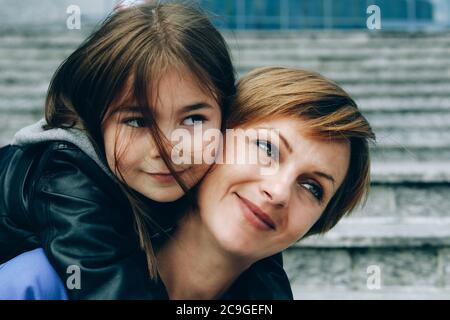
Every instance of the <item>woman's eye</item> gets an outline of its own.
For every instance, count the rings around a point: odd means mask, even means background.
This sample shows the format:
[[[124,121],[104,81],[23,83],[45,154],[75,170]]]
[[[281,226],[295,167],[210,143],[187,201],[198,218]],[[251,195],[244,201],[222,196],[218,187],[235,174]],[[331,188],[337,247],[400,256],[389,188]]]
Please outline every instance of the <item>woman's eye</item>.
[[[186,118],[182,121],[182,124],[188,126],[193,126],[199,124],[198,122],[203,123],[206,119],[204,116],[200,115],[194,115]]]
[[[306,182],[308,183],[301,183],[302,186],[307,190],[319,201],[321,201],[323,198],[323,189],[319,186],[313,183]]]
[[[132,119],[127,119],[123,122],[126,124],[132,127],[139,128],[145,127],[146,126],[145,122],[143,118],[130,118]]]
[[[256,140],[256,145],[266,153],[266,155],[272,158],[277,158],[278,156],[278,149],[268,141],[264,140]]]

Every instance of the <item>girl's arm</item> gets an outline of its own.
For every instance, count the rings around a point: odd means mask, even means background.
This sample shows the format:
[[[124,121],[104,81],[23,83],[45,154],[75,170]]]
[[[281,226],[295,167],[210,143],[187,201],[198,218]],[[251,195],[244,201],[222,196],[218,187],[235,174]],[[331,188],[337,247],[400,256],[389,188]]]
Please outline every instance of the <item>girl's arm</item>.
[[[0,265],[0,300],[67,300],[67,294],[63,283],[52,266],[49,262],[42,248],[40,248],[22,254],[12,259],[5,263]]]

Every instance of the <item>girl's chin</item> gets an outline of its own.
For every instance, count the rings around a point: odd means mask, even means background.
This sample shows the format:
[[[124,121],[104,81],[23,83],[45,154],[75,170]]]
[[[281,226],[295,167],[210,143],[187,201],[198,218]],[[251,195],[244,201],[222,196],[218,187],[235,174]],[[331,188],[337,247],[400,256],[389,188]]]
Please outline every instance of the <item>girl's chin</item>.
[[[181,198],[184,194],[184,193],[180,188],[179,186],[174,186],[166,189],[156,193],[154,191],[145,193],[144,195],[150,199],[157,202],[163,202],[161,203],[171,202],[175,201]]]

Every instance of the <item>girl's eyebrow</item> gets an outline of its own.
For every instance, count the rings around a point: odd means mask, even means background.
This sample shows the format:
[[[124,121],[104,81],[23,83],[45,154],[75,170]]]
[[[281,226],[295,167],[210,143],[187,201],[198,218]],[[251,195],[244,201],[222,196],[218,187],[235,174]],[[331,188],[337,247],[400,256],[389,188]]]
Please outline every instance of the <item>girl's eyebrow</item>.
[[[179,109],[178,113],[182,114],[201,109],[213,109],[213,106],[205,102],[199,102],[193,104],[184,106]],[[113,112],[115,113],[138,113],[141,111],[141,107],[133,105],[131,106],[122,106],[118,108]]]
[[[141,109],[141,107],[137,106],[120,106],[114,110],[113,114],[118,113],[139,113]]]
[[[179,111],[179,113],[186,113],[197,110],[202,109],[213,109],[213,106],[205,102],[199,102],[197,103],[196,103],[181,107]]]

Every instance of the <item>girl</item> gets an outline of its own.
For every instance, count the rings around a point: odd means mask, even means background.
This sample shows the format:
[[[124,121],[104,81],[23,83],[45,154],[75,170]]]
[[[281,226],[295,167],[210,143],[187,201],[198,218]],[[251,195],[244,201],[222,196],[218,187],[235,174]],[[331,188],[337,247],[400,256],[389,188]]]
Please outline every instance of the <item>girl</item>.
[[[191,131],[199,123],[205,128],[221,129],[222,118],[227,115],[229,102],[235,91],[233,67],[224,39],[205,16],[196,9],[174,4],[133,6],[111,15],[91,36],[62,63],[51,81],[45,107],[45,120],[18,133],[14,144],[0,150],[0,183],[2,190],[0,201],[0,264],[21,253],[41,246],[63,281],[77,271],[81,279],[68,293],[70,299],[156,298],[160,292],[153,290],[153,282],[144,280],[156,277],[156,266],[151,237],[171,226],[177,217],[171,214],[185,204],[185,199],[178,200],[200,180],[208,168],[206,164],[174,166],[168,156],[172,148],[166,138],[173,130],[181,128]]]
[[[228,122],[229,128],[257,130],[277,129],[279,140],[274,136],[246,140],[246,151],[257,154],[261,161],[257,163],[232,163],[218,164],[205,176],[198,189],[198,206],[188,208],[174,230],[170,239],[161,245],[156,255],[161,281],[154,285],[162,292],[162,297],[180,299],[247,298],[246,291],[249,287],[278,296],[281,289],[266,267],[277,263],[270,256],[288,247],[300,239],[313,234],[326,232],[335,226],[344,215],[351,212],[365,196],[370,183],[370,163],[368,141],[375,137],[366,119],[362,116],[353,100],[337,85],[315,73],[287,68],[264,68],[252,72],[239,81],[236,100]],[[227,140],[225,144],[225,155],[233,160],[236,153],[241,154],[245,150],[235,148],[233,141]],[[270,175],[261,175],[261,168],[273,165],[277,169]],[[54,282],[53,293],[58,293],[58,281]],[[251,281],[256,274],[260,282]],[[47,274],[52,271],[47,263]],[[46,259],[40,254],[38,260]],[[52,290],[49,284],[46,289]]]

